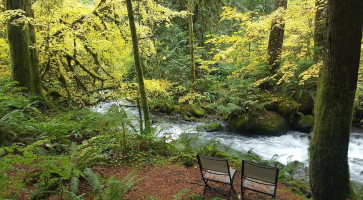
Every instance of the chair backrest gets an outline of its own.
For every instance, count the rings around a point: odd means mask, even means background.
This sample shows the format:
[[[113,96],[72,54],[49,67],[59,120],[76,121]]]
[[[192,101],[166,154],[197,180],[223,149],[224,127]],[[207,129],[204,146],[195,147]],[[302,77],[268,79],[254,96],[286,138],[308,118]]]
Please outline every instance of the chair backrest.
[[[275,167],[268,166],[256,164],[257,163],[252,163],[244,161],[242,161],[242,178],[248,177],[249,178],[255,179],[269,183],[272,185],[276,185],[277,183],[278,177],[278,173],[279,169]]]
[[[199,165],[201,170],[210,170],[229,174],[229,167],[228,160],[226,159],[219,159],[202,156],[198,154],[197,156]]]

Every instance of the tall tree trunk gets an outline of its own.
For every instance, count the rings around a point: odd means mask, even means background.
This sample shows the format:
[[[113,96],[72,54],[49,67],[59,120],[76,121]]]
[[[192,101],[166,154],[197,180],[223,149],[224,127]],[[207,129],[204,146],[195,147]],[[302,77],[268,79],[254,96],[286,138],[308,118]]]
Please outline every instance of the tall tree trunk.
[[[144,114],[144,119],[145,127],[144,132],[147,134],[151,132],[151,121],[148,104],[147,99],[144,82],[143,76],[143,72],[140,61],[139,49],[138,44],[138,40],[136,32],[136,28],[134,18],[132,4],[131,0],[126,0],[127,7],[129,20],[130,27],[132,38],[133,47],[135,64],[138,80],[139,90],[141,98],[141,102]]]
[[[280,11],[277,15],[272,21],[271,25],[271,29],[269,38],[268,47],[268,64],[270,65],[270,69],[271,73],[275,73],[278,66],[278,63],[277,63],[281,56],[283,44],[284,36],[285,23],[284,18],[285,11],[287,7],[287,0],[275,0],[275,10],[279,10]]]
[[[195,66],[194,55],[194,39],[193,20],[194,0],[188,0],[188,10],[189,14],[188,14],[189,32],[190,51],[190,58],[191,74],[192,88],[194,92],[195,90],[196,72]]]
[[[314,60],[317,61],[323,59],[324,36],[324,34],[326,30],[326,0],[315,0],[315,10],[316,8],[315,15],[315,19],[314,38]]]
[[[358,19],[363,19],[362,8],[363,0],[328,0],[327,9],[327,34],[325,39],[324,58],[324,65],[320,72],[318,86],[316,101],[314,131],[309,150],[309,155],[310,159],[309,163],[310,183],[314,200],[324,200],[328,199],[341,200],[345,200],[349,194],[349,178],[348,153],[348,148],[353,105],[357,83],[360,55],[362,32],[362,23]]]
[[[7,21],[8,33],[8,38],[10,46],[10,52],[12,71],[12,79],[20,83],[18,85],[28,88],[32,92],[36,94],[41,95],[41,84],[39,72],[39,64],[37,52],[35,45],[36,43],[35,30],[34,26],[30,24],[20,23],[13,24],[17,20],[21,18],[21,16],[13,16]],[[27,17],[35,17],[31,8],[31,4],[30,0],[6,0],[6,10],[20,10],[24,11]]]

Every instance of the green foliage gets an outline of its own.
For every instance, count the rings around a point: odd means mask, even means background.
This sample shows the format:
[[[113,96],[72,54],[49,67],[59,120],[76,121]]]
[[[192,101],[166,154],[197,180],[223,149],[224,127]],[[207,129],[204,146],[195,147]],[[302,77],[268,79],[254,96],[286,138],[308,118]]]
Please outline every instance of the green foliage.
[[[229,79],[228,82],[228,89],[225,89],[220,92],[218,101],[213,105],[217,106],[216,108],[218,113],[225,116],[231,114],[252,113],[257,115],[263,111],[264,111],[265,104],[261,100],[262,96],[259,92],[259,89],[251,85],[254,80],[245,80]]]
[[[183,199],[184,196],[187,196],[185,195],[191,191],[188,189],[183,189],[181,190],[177,193],[177,194],[173,196],[172,200],[179,200]],[[158,199],[152,196],[151,195],[150,200],[158,200]],[[189,197],[188,198],[189,200]]]
[[[351,193],[352,193],[351,195],[353,200],[358,200],[363,199],[363,186],[359,186],[354,184],[355,183],[351,183],[350,188],[351,186]]]
[[[191,167],[194,163],[195,165],[195,157],[194,155],[186,154],[182,154],[181,157],[182,164],[187,167]]]
[[[143,179],[141,178],[137,178],[136,174],[135,176],[135,171],[133,171],[126,175],[121,181],[117,179],[112,177],[106,180],[106,188],[103,195],[102,199],[106,199],[115,200],[121,199],[121,200],[125,199],[124,197],[127,193],[135,184],[141,180]]]
[[[183,197],[184,195],[191,191],[187,189],[182,189],[179,193],[174,196],[172,200],[181,200]]]
[[[100,194],[102,190],[101,186],[102,187],[98,177],[92,170],[93,169],[87,168],[86,168],[83,173],[84,173],[85,177],[86,177],[88,182],[92,188],[94,193],[99,194]]]
[[[252,151],[241,153],[216,141],[201,142],[197,135],[183,134],[178,140],[168,143],[168,138],[157,138],[157,133],[150,135],[139,135],[130,118],[123,109],[115,107],[103,115],[73,106],[83,106],[93,104],[105,99],[115,99],[125,97],[133,101],[139,97],[132,58],[131,43],[125,8],[123,1],[109,0],[105,2],[90,0],[39,0],[34,2],[35,19],[23,18],[36,26],[37,41],[36,45],[39,55],[42,83],[44,91],[54,104],[54,108],[45,100],[25,92],[23,88],[16,87],[16,83],[8,81],[11,76],[8,44],[5,28],[0,31],[0,198],[14,198],[20,194],[7,194],[8,190],[20,191],[26,183],[39,188],[32,198],[41,199],[48,195],[61,193],[70,199],[82,199],[82,194],[78,195],[80,183],[87,179],[94,191],[94,198],[105,199],[123,199],[125,194],[137,180],[133,175],[122,181],[113,178],[103,181],[89,168],[95,165],[145,165],[164,161],[169,157],[190,167],[196,164],[195,153],[230,159],[238,166],[241,159],[274,165],[278,156],[266,161]],[[273,1],[265,0],[223,1],[215,0],[196,0],[195,26],[196,40],[197,91],[190,91],[190,74],[186,12],[186,1],[169,0],[159,1],[138,1],[135,11],[146,88],[150,107],[156,111],[182,114],[185,119],[192,121],[214,111],[225,118],[243,116],[255,119],[270,110],[277,111],[290,121],[298,120],[297,124],[303,127],[310,125],[313,119],[311,106],[302,109],[304,103],[314,99],[318,74],[323,62],[313,60],[314,1],[290,0],[286,14],[285,40],[278,71],[272,75],[266,61],[266,52],[271,21],[278,13],[273,11]],[[282,169],[281,180],[290,180],[297,167],[290,163]],[[358,87],[356,121],[361,122],[361,106],[362,87]],[[11,13],[4,12],[0,2],[0,23],[4,24],[5,20]],[[362,84],[362,69],[358,85]],[[15,172],[21,172],[16,178],[12,177]],[[35,170],[30,172],[23,164]],[[283,94],[284,98],[274,98]]]
[[[0,117],[1,129],[3,145],[0,149],[1,156],[0,169],[1,174],[0,179],[3,180],[0,185],[1,189],[0,198],[12,195],[5,192],[12,187],[24,187],[24,183],[36,185],[38,189],[32,196],[33,199],[40,199],[53,194],[56,194],[62,191],[72,199],[78,199],[82,197],[76,195],[81,177],[86,177],[96,194],[102,195],[103,191],[101,184],[96,175],[88,167],[96,163],[101,165],[101,161],[108,161],[106,155],[95,151],[89,151],[84,153],[84,149],[78,147],[77,145],[94,136],[106,131],[109,137],[114,140],[114,149],[120,150],[123,143],[121,136],[115,137],[115,133],[120,132],[119,125],[124,124],[130,125],[130,120],[116,108],[105,115],[92,112],[87,109],[78,109],[71,111],[47,110],[44,103],[40,99],[22,92],[22,88],[15,87],[14,83],[7,83],[5,82],[0,85],[1,90],[0,97],[2,100],[0,106],[3,108]],[[9,179],[14,179],[7,174],[17,169],[21,172],[18,179],[11,181],[16,184],[10,185]],[[26,165],[35,170],[28,174],[26,170],[21,166]],[[124,182],[124,190],[128,189],[132,186],[131,182]],[[70,191],[66,188],[61,189],[66,181],[70,183]],[[12,143],[8,146],[10,138]],[[114,183],[109,186],[114,188]],[[136,179],[128,177],[132,180]]]
[[[192,194],[188,196],[188,200],[203,200],[206,198],[204,196],[197,194]]]
[[[71,190],[70,191],[75,194],[78,192],[79,186],[79,176],[73,176],[71,177],[70,188]]]

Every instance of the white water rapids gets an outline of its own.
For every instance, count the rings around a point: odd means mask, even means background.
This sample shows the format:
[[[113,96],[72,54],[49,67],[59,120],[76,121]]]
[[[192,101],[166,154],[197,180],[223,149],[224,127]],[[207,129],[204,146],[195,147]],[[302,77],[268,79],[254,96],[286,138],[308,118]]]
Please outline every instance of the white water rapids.
[[[292,131],[288,132],[286,135],[278,136],[246,136],[225,130],[218,132],[198,132],[195,128],[203,123],[188,122],[177,118],[163,118],[159,116],[152,116],[153,121],[158,121],[152,126],[157,129],[158,136],[168,136],[173,139],[176,139],[183,133],[199,134],[199,138],[203,140],[209,140],[213,139],[219,141],[223,144],[229,146],[234,149],[239,151],[246,152],[251,149],[264,159],[269,160],[275,155],[279,155],[278,161],[285,165],[289,162],[296,160],[302,162],[307,166],[308,164],[308,156],[309,134]],[[349,161],[351,180],[359,185],[363,185],[363,133],[352,133],[350,139],[348,157],[349,157]],[[106,113],[110,107],[120,105],[128,104],[124,101],[114,102],[102,102],[90,110],[101,113]],[[137,109],[133,107],[127,107],[125,109],[129,117],[133,117],[137,118],[138,114]],[[134,123],[138,123],[136,119]]]

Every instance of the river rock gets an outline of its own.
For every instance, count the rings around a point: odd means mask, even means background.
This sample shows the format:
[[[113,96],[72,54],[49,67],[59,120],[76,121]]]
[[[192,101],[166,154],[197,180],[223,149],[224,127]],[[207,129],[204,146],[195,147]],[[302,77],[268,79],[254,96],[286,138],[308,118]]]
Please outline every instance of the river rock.
[[[193,116],[198,117],[202,117],[206,115],[206,111],[202,108],[198,106],[194,105],[190,107],[189,110]]]
[[[181,114],[184,118],[189,117],[198,117],[198,118],[202,117],[206,115],[206,111],[204,109],[197,105],[182,105],[184,106],[178,105],[172,106],[171,113],[175,114],[176,113]]]
[[[199,131],[203,131],[203,130],[207,132],[215,132],[223,130],[223,129],[222,125],[218,122],[214,122],[216,123],[212,123],[207,125],[201,125],[196,128],[198,132]]]
[[[314,101],[312,95],[307,92],[303,92],[302,94],[297,97],[295,97],[296,100],[297,98],[300,105],[299,108],[299,111],[305,114],[313,114],[314,106]]]
[[[299,115],[291,124],[292,128],[298,131],[304,132],[306,133],[310,133],[313,127],[314,123],[314,116],[312,115],[305,115],[299,112],[298,115]]]
[[[183,118],[185,121],[194,122],[196,121],[196,118],[194,117],[190,117],[186,115],[183,115]]]
[[[282,101],[278,103],[277,110],[278,113],[282,115],[287,119],[293,118],[294,114],[298,112],[299,106],[299,105],[295,100],[291,99],[283,99]]]
[[[262,135],[279,135],[284,134],[288,131],[289,127],[288,123],[286,121],[282,116],[275,112],[270,111],[266,111],[258,116],[250,116],[247,114],[236,116],[231,117],[228,121],[229,125],[235,130],[241,133],[253,134]]]
[[[310,115],[303,115],[299,120],[297,125],[298,129],[300,129],[302,131],[307,132],[311,132],[312,129],[314,124],[314,116]]]

